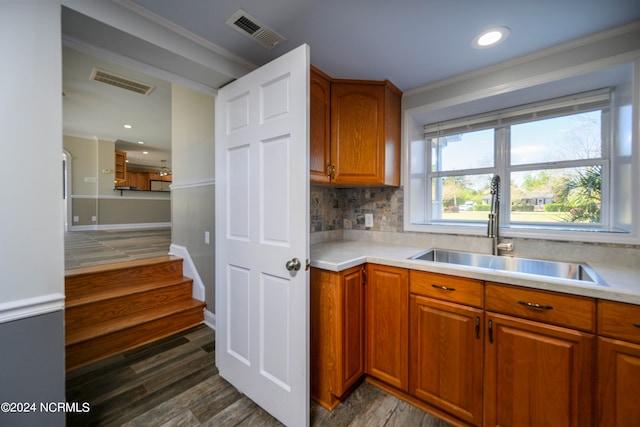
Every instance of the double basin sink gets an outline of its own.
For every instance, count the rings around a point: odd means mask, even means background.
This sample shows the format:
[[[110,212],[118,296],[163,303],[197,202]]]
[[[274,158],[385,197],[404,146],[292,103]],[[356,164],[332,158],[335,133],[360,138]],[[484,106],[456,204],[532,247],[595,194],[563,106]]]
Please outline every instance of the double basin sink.
[[[583,285],[609,286],[590,266],[584,263],[570,263],[502,256],[498,256],[475,253],[437,249],[433,248],[409,258],[414,260],[425,261],[504,271],[535,276],[539,279],[547,277],[571,280]]]

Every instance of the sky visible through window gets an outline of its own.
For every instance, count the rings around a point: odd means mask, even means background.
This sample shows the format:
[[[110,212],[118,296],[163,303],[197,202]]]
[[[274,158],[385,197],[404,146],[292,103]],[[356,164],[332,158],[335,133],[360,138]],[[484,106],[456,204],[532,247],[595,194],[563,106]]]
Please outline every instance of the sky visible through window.
[[[540,222],[599,222],[601,182],[599,160],[602,156],[602,141],[601,110],[510,125],[508,137],[510,153],[507,167],[508,175],[503,177],[502,193],[508,189],[511,203],[512,220],[519,221],[518,216],[524,221]],[[432,140],[433,170],[443,172],[447,175],[433,181],[432,203],[436,203],[444,217],[458,213],[458,207],[467,202],[486,205],[490,175],[473,173],[473,169],[493,168],[495,152],[494,128],[474,131]],[[462,176],[454,176],[455,171],[469,171]],[[591,216],[584,216],[588,210]]]
[[[600,119],[600,110],[577,115],[565,116],[514,125],[511,126],[511,165],[519,165],[598,158],[601,156]],[[440,166],[435,165],[434,170],[447,171],[492,167],[494,166],[494,129],[486,129],[448,137],[446,145],[442,150]],[[438,161],[434,152],[434,164]]]

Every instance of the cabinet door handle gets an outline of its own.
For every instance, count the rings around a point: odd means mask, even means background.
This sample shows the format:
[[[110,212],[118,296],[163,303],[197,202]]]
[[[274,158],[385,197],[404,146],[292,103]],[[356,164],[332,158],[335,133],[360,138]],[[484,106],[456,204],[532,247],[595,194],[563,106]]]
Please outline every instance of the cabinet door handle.
[[[543,305],[535,303],[528,302],[520,300],[518,303],[534,309],[549,310],[553,309],[553,307],[548,305]]]
[[[432,284],[432,287],[442,290],[449,291],[455,291],[455,288],[448,287],[446,286],[434,284]]]
[[[633,323],[634,326],[640,328],[640,322],[636,323]]]
[[[492,343],[493,343],[493,325],[492,320],[489,320],[489,324],[488,322],[489,328],[488,327],[489,342]]]
[[[478,315],[476,318],[476,323],[475,327],[476,337],[478,339],[480,339],[480,318]]]
[[[332,182],[335,178],[335,165],[333,164],[329,164],[327,165],[328,171],[327,175]]]

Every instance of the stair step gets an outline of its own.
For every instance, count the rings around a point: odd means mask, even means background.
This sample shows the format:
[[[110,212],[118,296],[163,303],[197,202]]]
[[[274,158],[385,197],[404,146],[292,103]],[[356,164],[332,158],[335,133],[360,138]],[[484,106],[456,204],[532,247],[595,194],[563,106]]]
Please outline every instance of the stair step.
[[[160,257],[68,270],[65,275],[65,318],[66,366],[68,371],[157,340],[204,322],[204,302],[192,298],[192,279],[183,276],[183,259],[172,256]]]
[[[193,279],[184,276],[179,278],[173,278],[165,280],[160,280],[148,282],[136,283],[131,283],[127,286],[122,285],[112,287],[108,286],[96,289],[92,292],[85,295],[75,297],[71,299],[67,298],[65,302],[65,308],[68,309],[84,305],[106,301],[130,295],[140,294],[175,286],[180,284],[184,284],[187,282],[192,283]]]
[[[147,323],[170,316],[176,313],[182,312],[196,308],[200,308],[204,309],[205,303],[196,299],[190,298],[189,300],[176,303],[158,306],[142,311],[138,311],[107,321],[94,324],[71,330],[66,332],[65,342],[67,346],[73,345],[111,334],[120,331],[125,330],[133,325]]]
[[[150,282],[167,281],[183,278],[182,259],[174,256],[159,257],[118,263],[67,270],[65,274],[65,293],[67,301],[72,304],[76,299],[83,298],[95,292],[99,292],[105,289],[128,288],[139,286]]]
[[[193,299],[187,302],[164,307],[160,307],[120,318],[117,322],[106,322],[94,328],[82,328],[66,335],[66,369],[70,370],[78,368],[116,354],[132,349],[197,325],[203,322],[203,316],[204,302]],[[176,311],[177,305],[181,305],[181,311]]]
[[[65,322],[67,334],[77,329],[94,325],[138,312],[148,310],[158,306],[192,300],[192,279],[188,278],[182,280],[163,283],[150,283],[143,287],[139,287],[132,293],[122,293],[122,289],[117,289],[118,292],[103,292],[92,297],[90,296],[74,301],[74,304],[67,304],[65,311]]]

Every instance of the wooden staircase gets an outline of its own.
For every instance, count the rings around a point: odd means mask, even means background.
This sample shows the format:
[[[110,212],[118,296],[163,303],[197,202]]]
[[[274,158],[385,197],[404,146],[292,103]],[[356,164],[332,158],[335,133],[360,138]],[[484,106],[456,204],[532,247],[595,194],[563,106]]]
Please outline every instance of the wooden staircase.
[[[66,369],[71,370],[145,344],[197,325],[203,322],[205,303],[192,298],[192,279],[183,276],[182,259],[174,256],[164,256],[155,258],[123,262],[108,265],[67,270],[65,276],[65,295]]]

